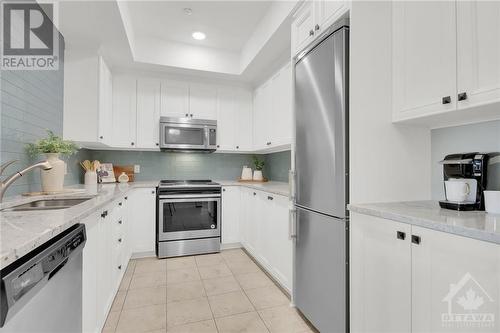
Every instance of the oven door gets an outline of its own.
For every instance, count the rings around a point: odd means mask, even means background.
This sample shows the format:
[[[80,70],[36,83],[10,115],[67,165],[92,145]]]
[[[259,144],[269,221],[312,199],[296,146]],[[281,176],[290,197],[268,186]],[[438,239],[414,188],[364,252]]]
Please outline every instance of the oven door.
[[[206,126],[202,125],[198,125],[174,123],[160,123],[160,148],[169,149],[178,149],[195,150],[197,149],[202,150],[207,149],[208,134]]]
[[[185,198],[173,198],[163,199],[160,197],[159,203],[158,226],[158,237],[159,241],[216,237],[220,237],[220,220],[221,216],[220,197],[190,197],[186,196]]]

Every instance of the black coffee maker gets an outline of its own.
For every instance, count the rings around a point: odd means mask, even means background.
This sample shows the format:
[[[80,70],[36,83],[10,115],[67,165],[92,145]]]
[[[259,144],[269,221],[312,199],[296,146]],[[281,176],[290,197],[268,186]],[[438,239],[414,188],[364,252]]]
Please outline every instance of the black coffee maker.
[[[487,167],[489,158],[489,154],[479,153],[466,153],[462,154],[454,154],[448,155],[440,162],[443,166],[443,174],[445,189],[446,200],[439,201],[440,207],[460,211],[484,210],[484,195],[483,193],[486,188],[487,178]],[[451,180],[462,181],[469,182],[471,191],[468,200],[460,202],[449,200],[449,196],[446,192],[446,182]]]

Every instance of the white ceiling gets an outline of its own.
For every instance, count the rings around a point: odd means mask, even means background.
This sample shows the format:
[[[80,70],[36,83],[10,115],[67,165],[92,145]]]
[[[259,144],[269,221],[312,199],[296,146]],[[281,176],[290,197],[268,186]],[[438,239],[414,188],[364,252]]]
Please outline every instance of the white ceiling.
[[[129,10],[129,18],[136,39],[154,38],[166,41],[183,43],[198,46],[209,47],[223,50],[240,52],[245,43],[250,37],[258,23],[264,16],[272,1],[131,1],[127,3]],[[195,31],[200,31],[206,34],[206,39],[201,41],[193,39],[191,35]],[[191,15],[186,15],[183,8],[190,8],[192,11]]]

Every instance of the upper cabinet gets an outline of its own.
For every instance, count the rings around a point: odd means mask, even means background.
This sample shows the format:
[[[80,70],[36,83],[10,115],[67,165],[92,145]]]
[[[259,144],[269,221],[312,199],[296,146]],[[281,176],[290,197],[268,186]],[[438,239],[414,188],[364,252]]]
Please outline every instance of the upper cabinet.
[[[182,82],[165,80],[161,82],[161,116],[170,117],[188,117],[189,111],[189,87],[188,83]]]
[[[292,57],[294,56],[303,49],[337,20],[349,10],[349,1],[324,0],[305,1],[301,8],[295,13],[291,28],[291,43]]]
[[[142,78],[137,79],[137,148],[155,149],[159,149],[159,131],[160,109],[160,92],[161,90],[160,81],[156,79]]]
[[[64,138],[75,141],[82,145],[89,147],[105,147],[111,145],[112,111],[112,75],[107,65],[102,57],[98,56],[87,56],[67,52],[65,61],[64,98]]]
[[[133,77],[121,75],[117,75],[113,77],[113,99],[112,118],[113,122],[112,131],[112,146],[119,148],[136,148],[137,134],[136,122],[137,104],[137,80]]]
[[[256,89],[254,94],[253,135],[254,150],[262,150],[275,151],[287,149],[290,147],[292,139],[292,124],[293,114],[292,91],[292,79],[291,64],[288,63],[278,71],[278,72]]]
[[[189,115],[191,118],[204,119],[217,119],[217,90],[215,86],[211,85],[191,84],[189,88]]]
[[[484,107],[468,112],[456,112],[460,109],[466,109],[476,106],[487,106],[500,101],[500,2],[466,1],[439,1],[435,2],[395,1],[393,5],[393,122],[412,121],[424,123],[432,127],[449,126],[458,123],[488,120],[500,116],[499,108]]]

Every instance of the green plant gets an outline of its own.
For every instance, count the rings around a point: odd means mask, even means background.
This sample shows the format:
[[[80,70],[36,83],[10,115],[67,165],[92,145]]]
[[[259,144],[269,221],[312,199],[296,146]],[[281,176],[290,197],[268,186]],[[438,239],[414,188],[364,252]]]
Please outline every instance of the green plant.
[[[78,151],[78,146],[70,141],[66,141],[56,135],[51,131],[47,129],[48,137],[39,140],[34,143],[28,143],[26,146],[27,153],[32,157],[36,156],[40,154],[51,153],[58,153],[64,155],[69,155],[73,154]]]
[[[255,169],[256,170],[261,171],[263,168],[265,164],[264,160],[259,159],[255,154],[253,157],[253,162]]]

